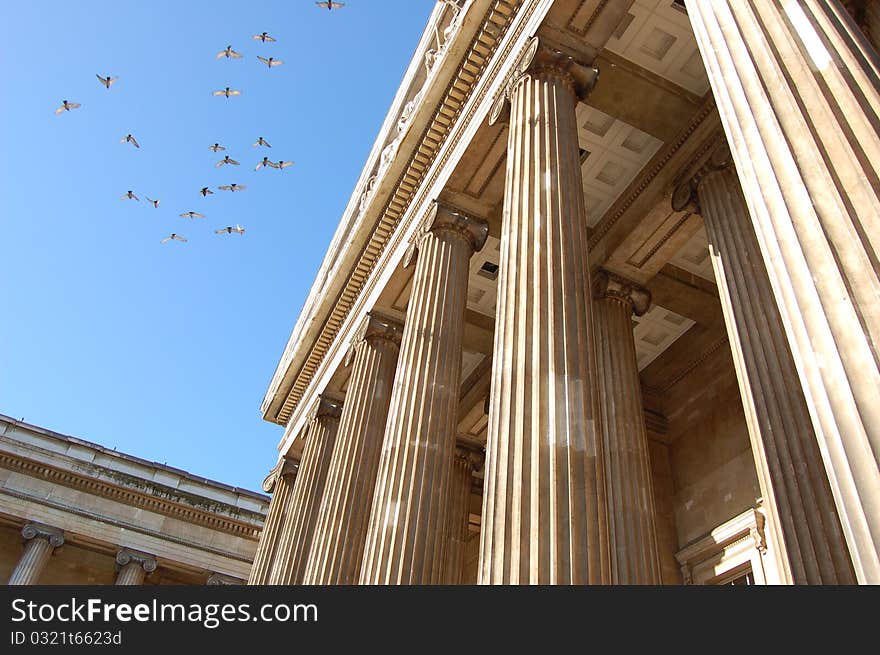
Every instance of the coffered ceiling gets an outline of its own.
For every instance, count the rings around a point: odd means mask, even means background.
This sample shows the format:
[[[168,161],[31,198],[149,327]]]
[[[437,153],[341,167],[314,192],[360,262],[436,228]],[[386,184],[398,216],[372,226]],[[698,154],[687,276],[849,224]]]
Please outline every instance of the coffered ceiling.
[[[606,45],[607,49],[699,96],[704,95],[709,89],[709,83],[687,14],[681,6],[673,0],[635,0]]]

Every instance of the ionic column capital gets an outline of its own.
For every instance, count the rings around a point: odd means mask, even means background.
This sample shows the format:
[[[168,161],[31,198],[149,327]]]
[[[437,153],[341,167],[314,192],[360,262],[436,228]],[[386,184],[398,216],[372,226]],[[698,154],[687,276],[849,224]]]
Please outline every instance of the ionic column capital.
[[[365,341],[376,340],[384,340],[392,343],[399,349],[403,331],[403,325],[398,321],[372,309],[366,315],[353,337],[343,365],[348,366],[351,362],[354,355],[354,351],[359,344]]]
[[[509,103],[512,91],[520,81],[528,77],[537,77],[543,79],[555,78],[563,82],[570,90],[575,99],[584,100],[593,88],[598,78],[599,72],[597,68],[578,61],[571,56],[555,49],[543,42],[535,35],[528,43],[524,52],[514,68],[504,89],[495,102],[490,112],[489,121],[490,126],[507,120]]]
[[[467,241],[473,253],[480,251],[486,242],[488,235],[488,223],[483,219],[471,216],[460,210],[439,200],[435,200],[413,237],[403,263],[405,268],[414,263],[421,242],[428,233],[451,233]]]
[[[596,300],[609,299],[625,303],[630,306],[634,315],[639,316],[643,315],[650,307],[651,299],[650,291],[627,279],[601,268],[593,277],[593,296]]]
[[[285,457],[279,460],[275,467],[269,473],[263,481],[261,487],[264,492],[269,494],[273,493],[277,482],[279,478],[286,478],[292,483],[295,478],[298,468],[298,462]]]
[[[52,548],[57,548],[64,544],[64,534],[62,530],[43,524],[32,522],[25,525],[22,529],[21,533],[24,541],[28,542],[36,538],[45,539]]]
[[[157,559],[152,555],[138,551],[132,550],[127,548],[123,548],[118,551],[115,558],[117,571],[132,563],[140,565],[146,573],[150,573],[156,570],[157,566]]]
[[[320,418],[329,418],[338,420],[341,416],[343,404],[343,398],[339,395],[326,392],[318,395],[308,415],[307,422],[309,424]]]
[[[733,159],[728,145],[724,143],[716,148],[702,165],[689,177],[677,185],[672,193],[671,202],[673,211],[689,211],[702,215],[702,209],[699,202],[698,189],[700,184],[705,178],[713,173],[723,171],[733,166]]]

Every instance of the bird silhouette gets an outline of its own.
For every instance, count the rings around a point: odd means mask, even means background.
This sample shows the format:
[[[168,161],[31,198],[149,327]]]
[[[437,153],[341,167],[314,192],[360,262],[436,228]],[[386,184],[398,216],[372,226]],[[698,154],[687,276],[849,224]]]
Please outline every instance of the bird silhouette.
[[[277,41],[266,32],[262,32],[262,33],[258,35],[254,35],[252,38],[255,40],[259,40],[264,43],[269,42],[273,42]]]
[[[150,203],[156,208],[158,208],[160,201],[159,199],[153,200],[148,197],[145,196],[146,200]]]
[[[187,212],[181,213],[180,216],[186,218],[205,218],[205,216],[197,212],[189,211]]]
[[[334,8],[341,8],[345,6],[345,2],[327,1],[318,1],[314,3],[319,7],[324,8],[331,10]]]
[[[242,235],[245,233],[245,229],[240,226],[239,224],[234,227],[230,226],[223,228],[215,230],[215,234],[229,234],[236,233]]]
[[[126,199],[134,199],[139,202],[139,198],[130,190],[121,196],[121,199],[125,200]]]
[[[215,58],[234,58],[238,59],[242,57],[242,55],[233,50],[232,46],[228,45],[225,49],[217,54]]]
[[[68,102],[68,100],[63,100],[62,105],[54,111],[57,116],[65,111],[69,111],[76,108],[78,108],[82,105],[80,103],[72,102]]]
[[[138,143],[132,135],[133,134],[129,134],[124,137],[124,138],[120,140],[120,143],[126,143],[126,142],[130,143],[136,147],[136,149],[140,147]]]
[[[233,192],[239,190],[243,190],[247,188],[246,185],[240,185],[233,183],[229,185],[224,185],[218,186],[218,190],[227,190]]]
[[[274,66],[278,66],[284,63],[282,60],[277,60],[272,57],[266,58],[259,56],[256,57],[270,69]]]
[[[201,194],[205,197],[208,195],[212,195],[214,192],[209,189],[209,187],[203,187],[200,191]]]
[[[167,237],[162,239],[160,243],[164,244],[172,240],[183,242],[187,242],[187,239],[180,235],[175,233],[173,233]]]
[[[240,163],[232,159],[227,155],[226,155],[223,160],[220,161],[215,164],[215,167],[219,167],[225,164],[238,165]]]
[[[104,85],[109,90],[111,86],[119,77],[110,77],[109,75],[105,78],[96,73],[96,76],[102,85]]]
[[[273,162],[270,162],[267,156],[264,156],[261,162],[260,162],[256,165],[255,170],[258,170],[263,167],[273,166]]]
[[[221,151],[225,151],[227,149],[218,143],[216,143],[208,147],[210,149],[215,152]]]
[[[213,96],[224,96],[228,99],[231,96],[237,96],[241,95],[241,92],[237,90],[234,90],[227,86],[224,90],[219,90],[213,91]]]
[[[276,163],[269,162],[269,165],[273,167],[273,168],[282,169],[293,165],[295,162],[289,161],[280,160]]]
[[[256,142],[251,145],[255,147],[258,146],[264,146],[272,148],[271,147],[271,146],[261,135]]]

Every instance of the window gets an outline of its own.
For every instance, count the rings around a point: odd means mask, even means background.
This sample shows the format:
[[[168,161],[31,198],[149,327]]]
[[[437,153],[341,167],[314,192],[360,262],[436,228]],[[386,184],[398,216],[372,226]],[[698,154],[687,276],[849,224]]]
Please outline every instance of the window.
[[[748,510],[713,529],[705,536],[695,541],[679,551],[675,556],[681,567],[684,584],[705,585],[759,585],[780,583],[774,560],[769,554],[774,545],[768,541],[764,528],[766,519],[761,508],[757,507]]]

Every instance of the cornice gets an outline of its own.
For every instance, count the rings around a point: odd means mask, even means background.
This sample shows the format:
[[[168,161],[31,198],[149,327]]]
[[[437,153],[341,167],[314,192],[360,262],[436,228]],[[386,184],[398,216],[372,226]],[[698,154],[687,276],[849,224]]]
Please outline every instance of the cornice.
[[[180,504],[166,498],[161,498],[136,491],[30,459],[5,452],[0,452],[0,467],[15,472],[111,500],[133,508],[143,509],[246,539],[256,541],[262,526],[264,516],[247,510],[239,510],[241,514],[246,515],[252,522],[248,523],[221,517],[213,513]],[[170,496],[182,496],[181,492],[168,488],[160,490]],[[0,493],[9,493],[13,490],[3,488]],[[162,486],[152,482],[151,486],[158,489]],[[206,504],[217,501],[203,499]]]

